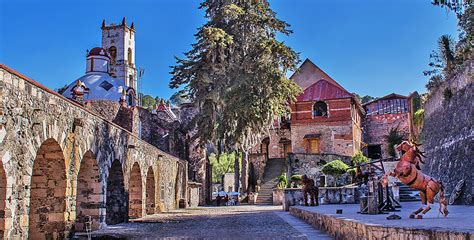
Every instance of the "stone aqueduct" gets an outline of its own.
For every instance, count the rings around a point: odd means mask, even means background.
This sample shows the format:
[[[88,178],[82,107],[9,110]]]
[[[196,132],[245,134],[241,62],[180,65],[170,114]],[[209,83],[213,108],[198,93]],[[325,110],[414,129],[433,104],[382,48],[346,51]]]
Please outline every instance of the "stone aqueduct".
[[[62,238],[74,231],[82,231],[87,220],[92,219],[93,230],[108,224],[114,224],[151,214],[176,208],[180,199],[186,199],[187,169],[186,162],[168,154],[141,140],[137,136],[113,123],[102,118],[78,104],[59,95],[29,78],[3,65],[0,65],[0,155],[2,162],[0,169],[0,233],[4,239],[27,239]]]

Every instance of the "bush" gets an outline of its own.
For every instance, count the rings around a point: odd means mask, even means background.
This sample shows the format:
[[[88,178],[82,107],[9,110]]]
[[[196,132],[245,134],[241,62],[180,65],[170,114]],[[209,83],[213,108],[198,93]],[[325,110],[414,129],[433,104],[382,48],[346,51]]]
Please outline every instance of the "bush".
[[[443,93],[444,97],[444,100],[448,101],[453,97],[453,93],[451,89],[450,88],[446,88]]]
[[[421,127],[423,125],[424,119],[424,109],[418,109],[414,114],[413,118],[414,122],[413,120],[415,126]]]
[[[333,161],[328,163],[323,166],[322,171],[324,174],[333,176],[336,179],[342,175],[346,173],[349,166],[342,161],[340,160],[335,160]],[[336,186],[336,181],[334,181],[334,185]]]
[[[294,174],[296,175],[292,175],[290,179],[292,180],[290,181],[300,182],[302,178],[302,175],[298,174]]]
[[[347,169],[346,173],[348,174],[353,178],[357,177],[356,176],[356,168],[350,168],[352,169]]]
[[[288,184],[288,181],[285,173],[283,173],[279,176],[278,181],[277,188],[279,189],[286,188]]]
[[[395,157],[396,153],[394,147],[395,146],[399,144],[403,141],[403,136],[400,132],[398,126],[396,127],[391,128],[387,135],[384,136],[384,138],[388,145],[387,148],[387,150],[390,156]]]
[[[355,153],[352,157],[352,165],[354,166],[358,165],[362,163],[366,163],[369,162],[369,158],[368,158],[362,154],[363,153],[359,151]]]

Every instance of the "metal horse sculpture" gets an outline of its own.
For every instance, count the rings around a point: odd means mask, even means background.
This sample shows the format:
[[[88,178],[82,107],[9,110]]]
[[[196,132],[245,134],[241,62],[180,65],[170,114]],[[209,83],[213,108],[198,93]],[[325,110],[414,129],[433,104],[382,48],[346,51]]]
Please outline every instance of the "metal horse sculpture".
[[[439,213],[446,217],[449,213],[447,209],[447,201],[444,195],[444,189],[441,182],[431,177],[424,174],[420,171],[420,162],[424,163],[421,157],[425,157],[421,151],[419,150],[417,145],[408,141],[404,141],[396,147],[396,150],[405,152],[397,164],[394,170],[385,174],[382,179],[382,183],[387,186],[388,182],[387,176],[397,177],[402,183],[406,184],[412,188],[419,190],[422,203],[422,207],[410,214],[410,218],[416,218],[421,219],[424,217],[419,213],[426,214],[431,208],[430,204],[433,204],[434,197],[440,192],[440,205],[438,215],[439,217]]]
[[[319,204],[319,200],[318,202],[319,196],[319,190],[317,186],[315,186],[315,184],[314,180],[307,177],[307,175],[303,175],[301,179],[301,182],[303,186],[302,189],[303,197],[305,205],[306,206],[308,206],[308,193],[310,196],[311,206],[318,206]]]

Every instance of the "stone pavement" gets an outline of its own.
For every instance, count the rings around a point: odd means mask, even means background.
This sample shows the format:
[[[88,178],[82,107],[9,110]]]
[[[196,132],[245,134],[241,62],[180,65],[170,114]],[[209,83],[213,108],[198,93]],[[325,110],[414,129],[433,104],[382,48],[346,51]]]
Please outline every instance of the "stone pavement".
[[[289,212],[280,211],[274,213],[284,220],[294,228],[299,231],[302,235],[308,239],[313,239],[324,240],[335,239],[330,236],[322,231],[315,228],[301,220],[289,214]]]
[[[359,208],[358,204],[321,205],[318,207],[292,206],[295,208],[311,212],[317,212],[329,216],[331,216],[349,221],[363,223],[376,226],[377,225],[382,226],[402,228],[420,229],[455,232],[462,232],[474,234],[474,206],[460,205],[448,205],[449,214],[447,218],[440,216],[438,219],[437,215],[439,204],[436,203],[432,205],[432,209],[425,215],[423,219],[412,219],[408,218],[409,214],[421,206],[421,202],[401,202],[402,207],[400,212],[394,212],[403,218],[399,220],[387,220],[386,218],[389,214],[370,215],[362,214],[358,214]],[[336,209],[343,209],[343,214],[335,214]]]
[[[302,221],[290,215],[286,212],[281,211],[281,206],[266,206],[244,205],[242,206],[216,207],[204,207],[182,210],[178,210],[171,213],[159,214],[152,215],[132,222],[110,226],[105,229],[100,230],[93,233],[94,239],[331,239],[329,236],[313,228]],[[80,239],[86,239],[84,235]]]

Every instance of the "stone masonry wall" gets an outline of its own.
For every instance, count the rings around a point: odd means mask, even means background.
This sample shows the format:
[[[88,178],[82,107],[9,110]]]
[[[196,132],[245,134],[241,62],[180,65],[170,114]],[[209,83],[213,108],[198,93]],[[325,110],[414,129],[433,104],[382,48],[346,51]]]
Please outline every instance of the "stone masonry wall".
[[[426,153],[427,157],[423,166],[423,171],[427,174],[436,178],[442,181],[445,187],[446,193],[450,194],[457,183],[464,178],[465,184],[463,190],[463,194],[457,202],[461,204],[474,204],[474,175],[473,173],[474,165],[474,88],[471,77],[471,83],[461,89],[455,91],[453,97],[449,100],[443,100],[442,104],[434,110],[430,109],[431,114],[425,116],[424,126],[422,132],[422,137],[423,143],[422,148]],[[432,106],[435,104],[429,104],[426,106]],[[437,101],[431,99],[428,101]]]
[[[114,220],[106,217],[128,206],[127,201],[132,166],[137,163],[139,167],[142,189],[146,189],[147,172],[152,168],[154,176],[157,207],[151,211],[167,211],[176,208],[176,195],[181,194],[176,192],[177,175],[187,179],[187,174],[178,174],[178,163],[187,164],[181,160],[172,156],[141,140],[135,135],[108,120],[101,117],[74,102],[68,100],[28,78],[0,64],[0,157],[2,161],[0,175],[0,188],[6,189],[5,204],[0,204],[5,209],[0,209],[4,214],[1,219],[4,224],[3,239],[27,239],[31,234],[31,238],[53,238],[60,239],[82,229],[78,228],[82,221],[79,215],[92,215],[95,228],[104,226]],[[111,167],[113,162],[118,164],[112,183],[108,181],[111,174]],[[142,191],[142,215],[146,215],[146,193]],[[51,203],[46,199],[51,199],[59,203],[54,209],[42,208]],[[47,229],[33,224],[38,222],[36,216],[43,223],[53,223]],[[51,180],[42,178],[52,174],[65,177]],[[118,218],[121,222],[129,217],[123,215],[129,211],[125,209]],[[117,185],[114,191],[108,191],[108,188]],[[87,201],[96,204],[86,204],[80,201]],[[42,161],[43,157],[52,161]],[[167,187],[161,192],[162,185]],[[83,165],[84,160],[90,162]],[[47,197],[38,198],[42,194]],[[39,208],[46,212],[40,213]]]
[[[349,121],[328,123],[323,124],[319,123],[295,124],[291,124],[291,140],[293,153],[307,153],[308,141],[303,138],[307,134],[321,134],[319,141],[320,153],[328,153],[352,156],[354,154],[353,141],[352,124],[350,120]]]
[[[374,115],[368,116],[364,119],[363,124],[364,133],[363,135],[365,143],[370,144],[381,144],[382,158],[387,158],[391,157],[388,153],[388,144],[384,138],[389,132],[392,127],[398,127],[399,131],[403,134],[405,139],[408,139],[410,133],[409,130],[409,126],[410,122],[408,113],[400,113],[398,114],[392,114]]]
[[[249,161],[253,164],[254,168],[254,177],[256,178],[256,182],[258,180],[263,180],[263,176],[267,160],[265,154],[259,153],[251,153],[249,156]]]
[[[294,174],[299,174],[303,175],[305,174],[316,182],[319,181],[319,177],[324,174],[321,171],[324,164],[336,160],[341,160],[350,166],[351,157],[347,156],[340,155],[334,154],[322,154],[289,154],[288,174],[289,177]],[[333,181],[332,177],[328,176],[326,185],[332,186]],[[341,183],[347,180],[342,177],[338,179]]]

